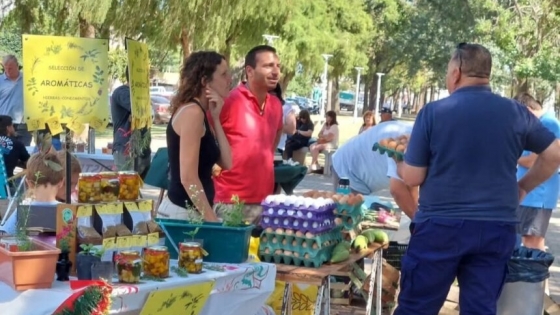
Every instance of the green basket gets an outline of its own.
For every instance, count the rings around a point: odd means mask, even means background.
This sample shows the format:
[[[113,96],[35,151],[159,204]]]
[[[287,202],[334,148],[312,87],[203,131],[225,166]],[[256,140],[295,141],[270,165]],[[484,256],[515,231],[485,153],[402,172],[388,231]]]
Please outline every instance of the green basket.
[[[166,235],[165,244],[168,248],[172,259],[178,259],[178,244],[189,240],[190,236],[183,234],[195,230],[198,226],[199,230],[194,238],[204,240],[204,249],[208,252],[208,256],[203,257],[205,262],[226,263],[238,264],[247,261],[248,257],[251,233],[254,227],[253,225],[238,227],[231,227],[223,226],[222,223],[215,223],[205,222],[202,226],[190,224],[183,220],[165,219],[156,218],[155,220],[160,226]]]

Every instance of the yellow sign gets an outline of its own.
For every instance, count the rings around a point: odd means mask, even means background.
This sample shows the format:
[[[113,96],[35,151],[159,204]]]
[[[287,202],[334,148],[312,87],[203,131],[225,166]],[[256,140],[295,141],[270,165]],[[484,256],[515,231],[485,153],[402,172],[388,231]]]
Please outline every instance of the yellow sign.
[[[132,212],[136,211],[140,211],[139,210],[138,206],[136,202],[124,202],[124,204],[128,210],[128,211]]]
[[[79,122],[77,118],[74,118],[68,125],[67,123],[67,128],[71,130],[76,134],[82,134],[85,128],[85,126],[83,123]],[[29,127],[29,122],[28,125]]]
[[[117,248],[123,249],[124,248],[128,248],[132,247],[132,237],[128,236],[123,236],[125,237],[117,237],[117,242],[116,240],[117,246]]]
[[[150,293],[139,315],[177,314],[199,315],[207,300],[214,285],[214,281],[170,289],[153,291]]]
[[[57,115],[50,117],[46,122],[46,123],[49,128],[51,134],[53,135],[57,135],[63,132],[64,130],[60,122],[58,115]]]
[[[54,135],[61,130],[60,124],[68,124],[77,119],[82,123],[88,123],[97,119],[104,120],[104,125],[108,124],[109,111],[108,88],[108,40],[70,37],[23,35],[23,65],[24,99],[24,114],[26,122],[31,125],[29,130],[44,129],[46,122]]]
[[[148,241],[148,245],[157,245],[159,242],[159,233],[155,232],[157,233],[152,233],[148,234],[147,241]]]
[[[106,238],[108,239],[103,239],[102,247],[107,250],[116,248],[117,246],[116,239],[114,238]]]
[[[303,284],[298,284],[294,283],[292,286],[292,294],[291,305],[292,309],[291,314],[296,315],[313,315],[315,312],[315,304],[319,287]],[[283,296],[286,283],[281,281],[276,281],[275,289],[269,298],[266,304],[272,307],[276,314],[280,314],[282,307]]]
[[[92,206],[90,205],[88,206],[78,206],[77,213],[77,217],[88,217],[92,216]]]
[[[138,201],[138,205],[139,211],[143,212],[147,212],[152,211],[152,200],[147,200],[139,202]]]
[[[145,247],[147,244],[147,236],[145,235],[133,235],[132,246],[135,247]]]
[[[127,38],[126,43],[128,59],[129,79],[130,80],[129,84],[131,92],[131,101],[132,129],[139,129],[151,126],[151,116],[152,112],[149,88],[150,82],[149,78],[150,66],[149,61],[148,48],[146,44],[133,40]]]

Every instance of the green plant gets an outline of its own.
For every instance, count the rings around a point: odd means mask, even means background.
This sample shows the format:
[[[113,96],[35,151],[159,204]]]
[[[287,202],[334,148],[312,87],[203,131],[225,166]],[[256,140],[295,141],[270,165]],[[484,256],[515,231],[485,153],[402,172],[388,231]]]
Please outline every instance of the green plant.
[[[190,236],[193,241],[195,236],[199,231],[199,226],[202,226],[204,223],[204,210],[202,210],[202,214],[198,215],[198,209],[193,205],[187,205],[187,209],[189,212],[189,218],[188,222],[193,225],[198,225],[194,230],[187,232],[182,232],[186,235]],[[195,185],[190,185],[189,189],[191,193],[190,196],[192,203],[194,204],[198,203],[200,191],[198,191]]]
[[[245,225],[244,218],[244,209],[245,203],[240,200],[238,195],[233,195],[231,199],[232,203],[231,209],[229,211],[225,211],[223,222],[223,226],[236,227]]]
[[[83,250],[78,254],[84,255],[88,255],[95,256],[101,258],[103,255],[105,251],[103,248],[99,248],[92,244],[81,244],[80,247]]]

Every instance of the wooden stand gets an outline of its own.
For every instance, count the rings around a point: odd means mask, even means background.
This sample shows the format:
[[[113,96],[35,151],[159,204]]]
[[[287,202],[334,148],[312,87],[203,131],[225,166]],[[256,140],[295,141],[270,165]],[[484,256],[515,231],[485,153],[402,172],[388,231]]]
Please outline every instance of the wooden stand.
[[[307,284],[319,287],[314,313],[315,315],[326,314],[330,314],[330,306],[331,300],[330,293],[331,285],[329,276],[343,273],[348,274],[348,270],[352,270],[357,261],[366,257],[372,257],[373,261],[371,272],[371,276],[370,287],[374,287],[374,281],[377,281],[377,288],[376,305],[381,305],[382,255],[383,249],[387,247],[387,244],[372,244],[368,249],[357,253],[353,253],[349,259],[343,262],[336,264],[328,264],[318,268],[309,268],[285,265],[281,264],[277,264],[277,274],[276,279],[287,283],[284,291],[281,315],[291,315],[291,305],[292,287],[293,283]],[[373,290],[370,290],[366,300],[368,302],[366,314],[371,314],[371,310],[373,299]],[[381,308],[376,308],[376,315],[381,315]]]

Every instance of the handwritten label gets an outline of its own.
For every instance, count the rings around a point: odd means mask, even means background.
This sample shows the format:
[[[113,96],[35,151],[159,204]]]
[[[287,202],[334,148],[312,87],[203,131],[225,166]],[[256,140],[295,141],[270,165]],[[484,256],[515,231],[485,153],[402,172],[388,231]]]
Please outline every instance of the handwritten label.
[[[139,211],[143,212],[147,212],[152,211],[152,200],[147,200],[139,202],[138,201],[138,205]]]
[[[136,202],[124,202],[124,204],[126,207],[128,211],[132,212],[139,211],[139,210],[138,206]]]
[[[84,131],[85,127],[85,125],[75,119],[68,124],[67,123],[67,128],[71,130],[76,134],[80,134]]]
[[[125,236],[123,237],[117,237],[117,248],[123,249],[124,248],[128,248],[132,247],[132,238],[129,236]]]
[[[123,212],[123,204],[121,203],[111,203],[105,205],[107,214],[122,214]]]
[[[88,217],[92,216],[92,210],[93,210],[91,205],[87,206],[79,206],[77,210],[77,217]]]
[[[108,250],[113,249],[117,247],[116,239],[114,238],[106,238],[108,239],[103,239],[102,247],[106,250]]]
[[[32,131],[41,130],[45,128],[45,119],[41,118],[36,118],[38,119],[28,119],[26,122],[27,126],[29,131]]]
[[[111,214],[108,209],[107,205],[96,205],[95,207],[98,214]]]
[[[94,117],[90,119],[90,127],[95,129],[98,130],[104,130],[106,127],[102,119],[95,117]]]
[[[147,236],[145,235],[135,235],[133,236],[132,245],[134,247],[145,247],[147,244]]]
[[[157,245],[159,242],[159,233],[155,232],[157,233],[152,233],[148,234],[148,245]]]
[[[214,286],[214,281],[207,282],[181,287],[163,290],[152,291],[149,295],[139,315],[175,314],[190,314],[198,315],[202,310]]]
[[[54,116],[46,120],[46,123],[50,129],[51,135],[56,135],[61,133],[64,131],[60,122],[60,120],[58,116]]]

